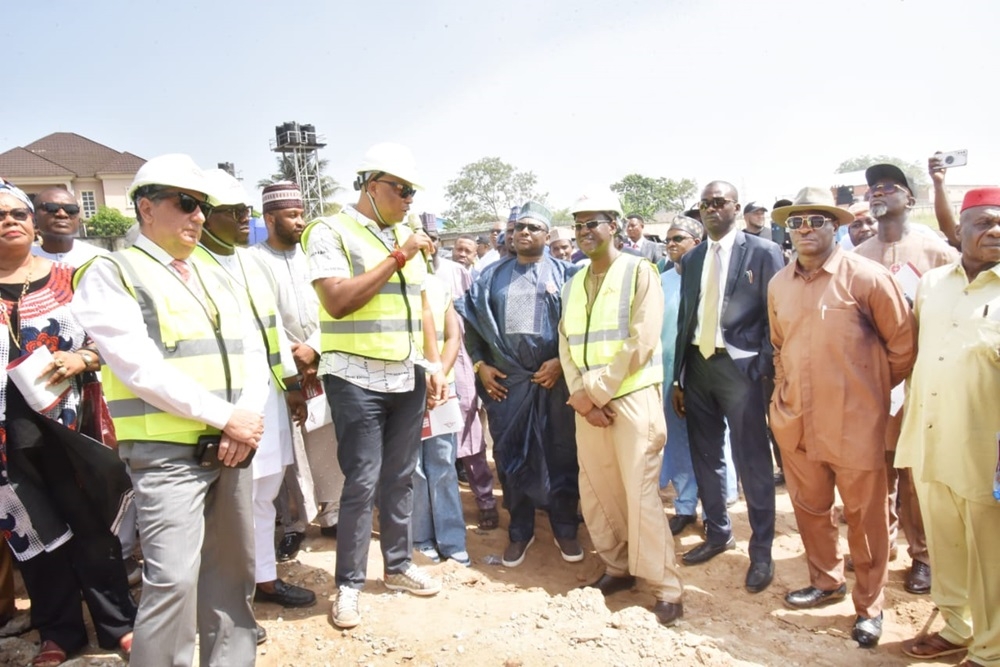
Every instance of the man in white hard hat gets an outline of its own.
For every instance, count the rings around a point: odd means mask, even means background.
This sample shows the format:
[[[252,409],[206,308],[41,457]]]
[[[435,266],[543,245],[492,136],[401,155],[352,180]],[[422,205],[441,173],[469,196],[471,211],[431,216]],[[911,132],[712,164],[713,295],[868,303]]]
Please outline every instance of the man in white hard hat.
[[[212,197],[218,202],[205,222],[197,256],[222,269],[229,279],[233,290],[246,299],[268,354],[269,389],[264,411],[265,429],[252,463],[253,477],[253,504],[255,543],[255,602],[270,602],[286,607],[306,607],[315,604],[316,596],[312,591],[283,581],[277,576],[274,537],[276,510],[274,502],[282,484],[285,468],[293,463],[290,414],[298,424],[304,422],[306,409],[299,374],[278,310],[278,286],[275,277],[256,255],[246,249],[249,233],[250,210],[247,204],[248,198],[242,185],[231,175],[220,169],[206,171]],[[262,627],[258,632],[259,641],[265,634]]]
[[[246,666],[255,662],[255,623],[250,601],[254,588],[251,470],[241,466],[255,450],[263,432],[263,410],[267,388],[267,368],[262,339],[241,299],[218,268],[192,255],[211,207],[205,175],[187,155],[165,155],[149,161],[139,170],[129,190],[142,230],[133,247],[93,261],[77,271],[73,313],[92,336],[101,354],[103,387],[119,441],[119,455],[130,466],[144,555],[143,589],[131,654],[131,664],[156,667],[191,665],[198,633],[201,666]]]
[[[441,370],[432,312],[423,288],[427,254],[432,251],[432,240],[421,230],[413,231],[402,225],[420,181],[411,152],[399,144],[381,143],[370,148],[358,170],[354,187],[361,192],[357,203],[336,216],[315,219],[305,230],[301,240],[309,261],[312,281],[320,300],[320,370],[338,438],[338,458],[345,477],[339,517],[335,581],[339,591],[331,613],[335,626],[348,629],[360,624],[359,594],[365,583],[376,485],[379,499],[379,530],[384,566],[384,583],[388,588],[426,597],[440,592],[441,584],[411,562],[412,544],[409,527],[413,501],[412,477],[415,469],[425,408],[446,400],[448,384]]]
[[[570,392],[569,405],[575,410],[580,477],[581,507],[596,550],[607,567],[603,575],[591,585],[607,595],[633,587],[637,576],[647,581],[656,599],[653,611],[661,625],[673,625],[683,614],[683,589],[676,564],[672,538],[658,493],[661,453],[667,437],[662,395],[663,372],[660,338],[664,306],[662,289],[655,266],[639,257],[618,251],[613,240],[623,215],[617,197],[611,192],[598,191],[580,198],[571,208],[578,246],[592,260],[563,289],[563,314],[559,330],[559,354]]]

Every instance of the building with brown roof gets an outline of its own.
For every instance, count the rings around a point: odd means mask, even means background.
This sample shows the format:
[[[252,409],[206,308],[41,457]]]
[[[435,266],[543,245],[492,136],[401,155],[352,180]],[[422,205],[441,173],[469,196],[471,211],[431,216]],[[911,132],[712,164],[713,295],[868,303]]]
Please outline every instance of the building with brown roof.
[[[83,218],[90,218],[102,205],[114,208],[129,216],[134,216],[133,204],[125,194],[136,173],[146,160],[127,152],[118,151],[74,133],[56,132],[25,146],[13,148],[0,154],[0,176],[14,183],[31,196],[51,186],[63,187],[76,196]]]

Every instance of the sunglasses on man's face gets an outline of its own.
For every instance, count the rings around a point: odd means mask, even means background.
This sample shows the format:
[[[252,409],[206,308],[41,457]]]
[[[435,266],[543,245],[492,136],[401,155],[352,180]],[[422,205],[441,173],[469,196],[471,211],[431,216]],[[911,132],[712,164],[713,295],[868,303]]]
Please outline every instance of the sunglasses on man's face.
[[[607,220],[591,220],[586,222],[578,222],[574,223],[573,227],[576,232],[581,232],[585,228],[589,230],[593,230],[602,224],[611,222]]]
[[[683,235],[676,235],[667,237],[666,241],[676,243],[674,244],[679,244],[687,240],[693,239],[693,236]]]
[[[0,209],[0,221],[5,220],[9,216],[16,221],[21,222],[27,221],[30,216],[30,210],[27,208],[15,208],[13,209]]]
[[[224,215],[228,214],[232,216],[235,222],[239,223],[250,218],[251,210],[249,207],[242,205],[236,206],[216,207],[213,209],[213,213],[220,213]]]
[[[546,230],[546,228],[542,225],[530,223],[519,222],[514,225],[514,231],[518,232],[522,231],[527,230],[531,233],[538,233]]]
[[[710,208],[717,209],[722,209],[728,203],[734,203],[735,200],[728,199],[723,197],[714,197],[700,200],[699,209],[706,210]]]
[[[791,216],[786,219],[786,224],[788,228],[795,230],[807,226],[813,229],[820,229],[828,222],[833,222],[833,219],[820,215],[811,215],[809,216]]]
[[[38,205],[38,207],[50,214],[56,214],[61,208],[67,215],[72,216],[79,214],[80,210],[80,206],[75,204],[67,204],[52,202],[46,202]]]
[[[396,181],[384,179],[380,179],[375,182],[388,184],[394,188],[402,199],[407,199],[414,196],[417,190],[413,186],[400,183]]]
[[[896,183],[878,183],[872,186],[871,185],[865,196],[867,199],[876,194],[889,195],[895,193],[896,191],[900,191],[908,193],[908,190],[904,187]]]
[[[206,219],[210,216],[214,207],[210,204],[200,200],[186,193],[178,191],[162,191],[152,194],[149,198],[155,201],[165,199],[176,198],[181,211],[186,214],[192,214],[196,209],[200,209]]]

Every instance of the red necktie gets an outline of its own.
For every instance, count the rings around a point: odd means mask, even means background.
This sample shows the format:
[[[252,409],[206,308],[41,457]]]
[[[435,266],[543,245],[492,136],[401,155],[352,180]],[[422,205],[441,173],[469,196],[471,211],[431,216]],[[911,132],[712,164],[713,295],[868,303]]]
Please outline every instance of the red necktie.
[[[188,266],[184,260],[175,259],[170,262],[170,264],[185,283],[190,283],[191,272]]]

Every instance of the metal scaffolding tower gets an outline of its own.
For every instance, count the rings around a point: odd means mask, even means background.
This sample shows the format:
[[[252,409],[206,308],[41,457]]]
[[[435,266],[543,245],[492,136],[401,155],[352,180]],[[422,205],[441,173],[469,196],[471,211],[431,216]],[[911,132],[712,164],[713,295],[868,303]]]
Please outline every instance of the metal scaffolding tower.
[[[294,178],[302,193],[305,219],[311,220],[322,215],[324,204],[318,150],[326,146],[325,137],[316,134],[315,127],[310,124],[300,124],[296,122],[287,122],[275,127],[275,139],[269,142],[272,151],[280,154],[283,164],[282,172]]]

